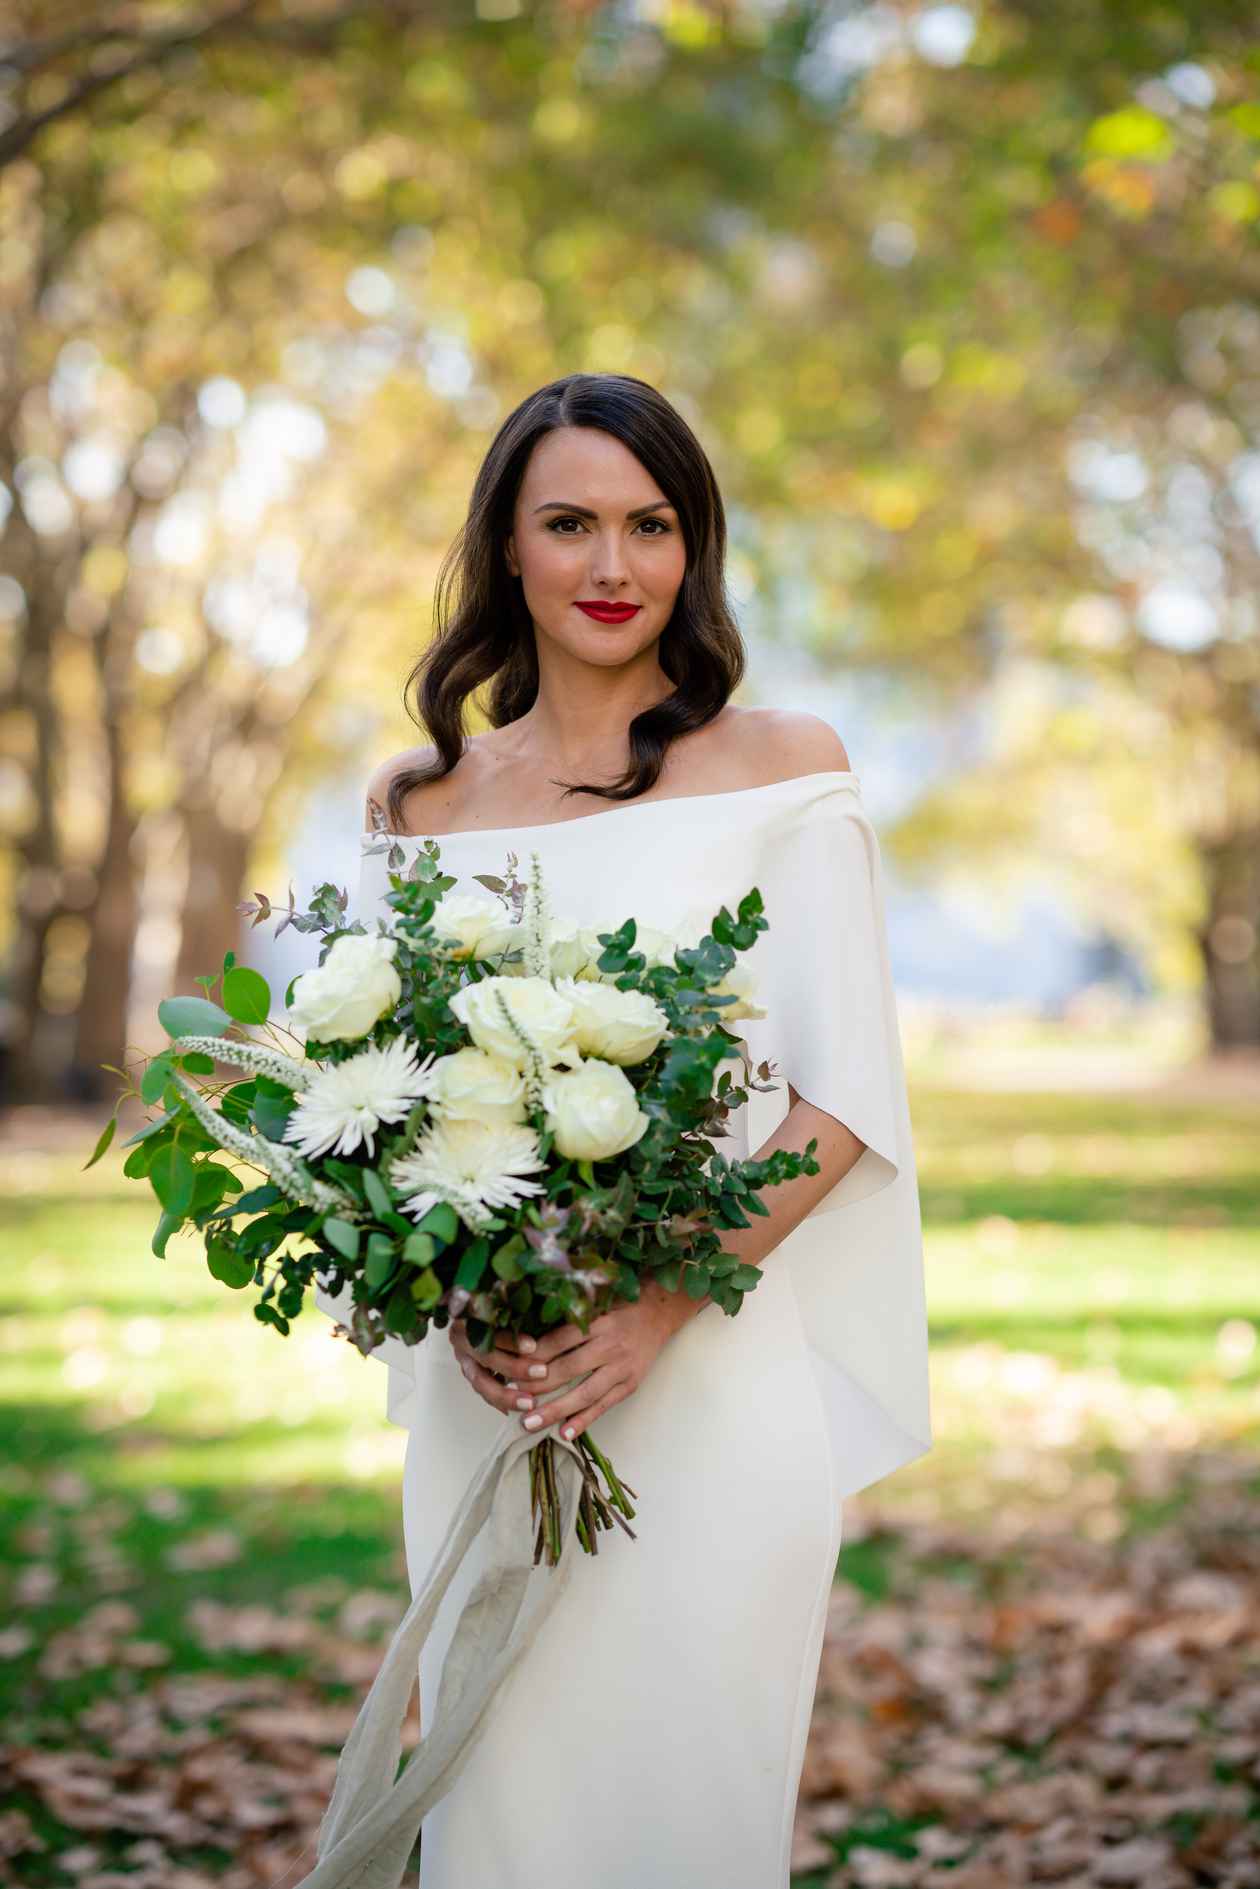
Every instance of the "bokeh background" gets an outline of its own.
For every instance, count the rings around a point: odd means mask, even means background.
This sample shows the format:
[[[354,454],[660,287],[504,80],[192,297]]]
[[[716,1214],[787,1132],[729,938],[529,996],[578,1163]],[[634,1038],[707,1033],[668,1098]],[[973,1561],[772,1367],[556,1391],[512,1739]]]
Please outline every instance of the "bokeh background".
[[[662,387],[702,435],[729,506],[731,587],[751,658],[740,701],[812,708],[840,730],[881,838],[922,1188],[937,1442],[929,1456],[850,1502],[800,1803],[795,1886],[1244,1885],[1260,1884],[1260,448],[1260,37],[1254,8],[1205,0],[973,0],[973,4],[718,0],[342,0],[10,0],[0,28],[0,1134],[4,1391],[0,1882],[112,1889],[272,1886],[319,1822],[340,1747],[407,1595],[398,1495],[404,1435],[384,1422],[384,1380],[310,1306],[287,1340],[257,1324],[187,1238],[151,1254],[156,1204],[111,1153],[84,1171],[128,1067],[162,1045],[156,1001],[217,970],[227,949],[282,982],[311,960],[308,939],[241,919],[237,902],[354,880],[366,776],[413,739],[400,686],[429,629],[432,583],[493,430],[526,392],[572,369],[629,371]]]

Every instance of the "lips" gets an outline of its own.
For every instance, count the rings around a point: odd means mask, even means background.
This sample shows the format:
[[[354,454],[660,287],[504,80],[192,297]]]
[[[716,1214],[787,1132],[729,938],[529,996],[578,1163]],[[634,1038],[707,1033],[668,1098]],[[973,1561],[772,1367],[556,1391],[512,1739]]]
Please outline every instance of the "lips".
[[[624,605],[614,606],[592,603],[580,602],[575,606],[597,621],[612,623],[626,622],[637,613],[641,606],[633,605]]]

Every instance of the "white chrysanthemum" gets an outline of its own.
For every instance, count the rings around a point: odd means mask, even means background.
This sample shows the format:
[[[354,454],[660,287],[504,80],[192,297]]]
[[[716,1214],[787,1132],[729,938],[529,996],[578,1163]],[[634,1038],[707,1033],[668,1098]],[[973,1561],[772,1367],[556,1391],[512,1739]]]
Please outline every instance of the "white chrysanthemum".
[[[382,1045],[371,1046],[353,1056],[314,1075],[299,1097],[285,1127],[284,1141],[295,1143],[306,1157],[331,1151],[346,1156],[365,1146],[370,1159],[375,1157],[375,1132],[384,1123],[396,1123],[406,1117],[415,1101],[432,1093],[432,1051],[422,1064],[416,1061],[416,1046],[402,1035]]]
[[[519,1177],[544,1168],[537,1133],[529,1126],[452,1118],[432,1124],[411,1152],[392,1161],[387,1179],[398,1194],[416,1188],[402,1206],[418,1220],[438,1201],[446,1201],[473,1231],[481,1228],[494,1209],[515,1207],[527,1196],[543,1191],[543,1183]]]

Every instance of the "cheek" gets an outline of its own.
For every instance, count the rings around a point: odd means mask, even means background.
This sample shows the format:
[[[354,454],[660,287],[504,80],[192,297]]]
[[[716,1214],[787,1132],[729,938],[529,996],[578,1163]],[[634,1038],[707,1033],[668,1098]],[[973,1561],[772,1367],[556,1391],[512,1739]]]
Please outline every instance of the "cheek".
[[[643,560],[641,566],[643,582],[651,587],[653,594],[660,598],[675,595],[682,583],[686,572],[686,558],[685,549],[680,538],[676,538],[668,547],[661,547],[650,560]]]
[[[523,581],[532,588],[541,592],[570,581],[573,561],[572,546],[553,534],[540,537],[526,536],[519,554]]]

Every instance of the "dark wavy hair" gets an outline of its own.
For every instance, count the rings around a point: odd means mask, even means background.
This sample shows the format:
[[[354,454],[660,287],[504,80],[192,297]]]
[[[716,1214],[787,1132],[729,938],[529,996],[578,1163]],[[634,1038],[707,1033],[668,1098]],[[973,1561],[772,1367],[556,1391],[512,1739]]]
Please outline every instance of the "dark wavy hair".
[[[510,572],[504,555],[518,493],[533,447],[551,429],[568,426],[596,427],[621,441],[653,475],[679,515],[686,552],[686,570],[671,616],[659,640],[658,661],[674,686],[671,693],[630,720],[630,763],[612,786],[562,782],[567,794],[584,793],[615,801],[632,800],[656,783],[670,742],[714,719],[744,676],[746,653],[725,590],[726,520],[720,493],[709,459],[687,422],[659,391],[636,377],[613,373],[573,373],[543,386],[522,402],[501,425],[478,471],[465,521],[442,564],[435,587],[434,635],[408,677],[403,694],[409,715],[428,730],[440,758],[393,774],[388,791],[388,827],[400,830],[403,801],[414,787],[449,775],[465,751],[464,702],[482,684],[489,684],[486,718],[498,729],[521,717],[536,699],[539,678],[535,639],[519,576]]]

